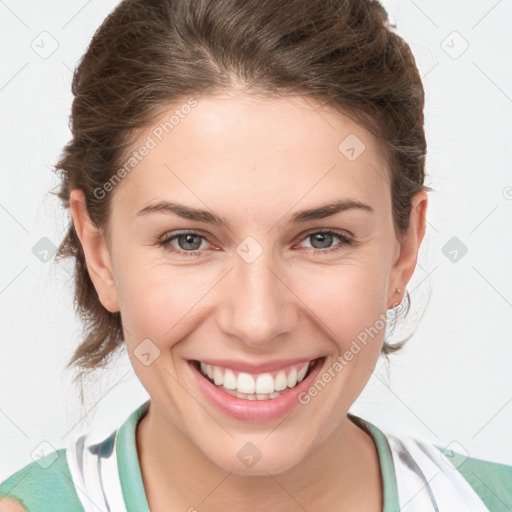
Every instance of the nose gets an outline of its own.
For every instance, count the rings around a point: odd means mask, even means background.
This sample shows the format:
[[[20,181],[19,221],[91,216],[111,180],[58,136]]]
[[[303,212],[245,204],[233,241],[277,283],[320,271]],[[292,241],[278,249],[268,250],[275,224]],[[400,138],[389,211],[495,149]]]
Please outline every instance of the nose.
[[[299,315],[298,311],[297,300],[288,282],[286,273],[271,257],[271,250],[266,250],[254,261],[250,262],[237,255],[234,259],[234,267],[225,280],[223,284],[222,296],[218,305],[217,317],[220,329],[227,335],[235,336],[248,346],[253,347],[262,347],[272,343],[278,336],[285,335],[294,329]]]

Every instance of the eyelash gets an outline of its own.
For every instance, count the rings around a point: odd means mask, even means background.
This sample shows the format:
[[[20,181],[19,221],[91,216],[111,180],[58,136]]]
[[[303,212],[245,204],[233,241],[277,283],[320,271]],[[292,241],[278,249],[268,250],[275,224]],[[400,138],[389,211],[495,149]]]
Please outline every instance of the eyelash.
[[[347,235],[340,231],[336,230],[324,229],[326,230],[318,230],[307,232],[301,240],[306,239],[313,235],[318,233],[335,235],[342,241],[335,246],[324,250],[320,249],[313,249],[307,248],[307,253],[311,254],[322,253],[322,254],[329,253],[339,250],[344,247],[349,246],[356,246],[357,244],[356,240],[347,236]],[[157,246],[165,249],[169,251],[191,257],[199,257],[203,251],[202,250],[186,251],[174,248],[171,244],[172,241],[180,236],[191,234],[192,235],[196,235],[207,241],[205,236],[198,232],[192,230],[190,231],[185,231],[177,233],[165,238],[157,240]]]

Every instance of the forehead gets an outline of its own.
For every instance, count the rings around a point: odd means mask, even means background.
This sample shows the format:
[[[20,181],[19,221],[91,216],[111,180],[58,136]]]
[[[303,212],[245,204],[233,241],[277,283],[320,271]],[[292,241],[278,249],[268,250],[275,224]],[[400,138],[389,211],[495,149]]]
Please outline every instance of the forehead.
[[[214,204],[244,204],[249,211],[252,200],[261,211],[261,201],[273,197],[273,204],[284,202],[283,207],[304,198],[302,206],[321,199],[348,196],[374,204],[389,200],[389,179],[384,157],[373,135],[351,119],[329,107],[302,96],[264,98],[237,93],[186,98],[161,110],[150,125],[139,134],[130,151],[140,153],[127,175],[116,188],[113,201],[141,208],[151,199],[185,196],[198,206],[198,199],[207,198]],[[144,146],[150,150],[141,151]]]

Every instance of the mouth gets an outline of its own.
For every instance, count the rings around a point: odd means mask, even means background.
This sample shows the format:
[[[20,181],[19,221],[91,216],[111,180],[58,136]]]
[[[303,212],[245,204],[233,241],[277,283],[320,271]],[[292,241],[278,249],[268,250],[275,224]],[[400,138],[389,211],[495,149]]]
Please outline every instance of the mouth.
[[[196,360],[188,360],[192,380],[209,405],[221,413],[237,420],[247,422],[265,422],[279,419],[300,407],[313,407],[304,404],[299,398],[307,392],[326,363],[327,356],[322,356],[317,358],[296,363],[287,367],[268,372],[258,374],[234,371],[234,369],[219,367]]]
[[[189,361],[201,376],[220,390],[229,395],[244,400],[270,400],[275,399],[295,388],[302,382],[307,379],[312,372],[325,361],[325,355],[303,363],[291,365],[274,371],[255,374],[209,364],[196,360]]]

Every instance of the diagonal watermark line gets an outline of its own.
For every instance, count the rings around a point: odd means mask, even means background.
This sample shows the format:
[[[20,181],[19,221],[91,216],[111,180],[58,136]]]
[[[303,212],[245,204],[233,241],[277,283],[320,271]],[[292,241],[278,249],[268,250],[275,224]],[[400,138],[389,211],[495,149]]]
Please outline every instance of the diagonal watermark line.
[[[18,19],[27,29],[29,28],[27,24],[14,12],[12,8],[11,8],[6,4],[4,0],[0,0],[0,4],[2,4]]]
[[[419,283],[411,290],[410,294],[412,294],[427,278],[438,268],[437,264]]]
[[[471,438],[472,440],[485,428],[486,428],[489,423],[494,420],[494,419],[512,400],[512,398],[511,398],[483,425]]]
[[[90,0],[89,0],[70,18],[61,28],[61,30],[65,28],[83,9],[92,1]]]
[[[0,206],[15,222],[27,233],[29,233],[29,231],[13,216],[1,203]]]
[[[417,417],[419,421],[424,424],[426,428],[427,428],[438,438],[440,437],[420,418],[402,399],[388,386],[386,384],[374,370],[372,370],[372,374],[394,395],[413,415]]]
[[[68,436],[71,431],[84,420],[84,419],[97,405],[104,398],[122,381],[127,374],[133,371],[133,370],[130,366],[130,369],[122,375],[120,379],[98,400],[97,401],[92,407],[90,407],[86,414],[82,416],[78,422],[76,422],[74,426],[69,429],[67,433],[63,435],[61,439],[63,439]]]
[[[307,512],[307,509],[290,493],[272,474],[267,471],[265,472],[284,490],[290,497],[293,500],[301,507],[301,509]]]
[[[474,66],[492,83],[510,102],[512,102],[512,98],[509,97],[492,79],[473,61],[471,61]]]
[[[15,427],[28,439],[29,439],[29,436],[13,421],[1,408],[0,411]]]
[[[188,315],[193,308],[217,285],[220,281],[226,277],[226,275],[235,267],[231,267],[222,277],[218,279],[216,283],[211,286],[203,295],[202,297],[197,300],[195,304],[193,304],[185,314],[170,328],[164,333],[164,337],[187,315]]]
[[[436,28],[440,29],[439,28],[439,26],[417,5],[413,0],[408,0],[429,20]]]
[[[267,264],[267,267],[286,287],[297,299],[299,299],[302,303],[311,313],[324,327],[330,331],[333,337],[336,337],[336,335],[329,326],[323,323],[323,322],[309,306],[304,302],[302,300],[281,278],[278,274],[276,274]]]
[[[61,61],[62,63],[72,74],[74,71],[67,63],[62,60]]]
[[[192,309],[224,278],[234,267],[231,267],[216,283],[212,285],[208,291],[183,315],[164,335],[165,336],[188,314],[189,314]],[[189,189],[191,193],[195,195],[198,199],[200,201],[203,203],[207,210],[212,211],[209,207],[185,182],[175,173],[167,163],[164,163],[164,165],[167,169]]]
[[[268,233],[286,216],[288,212],[302,200],[306,195],[310,193],[313,188],[322,180],[323,180],[328,173],[337,165],[333,164],[331,168],[321,177],[320,177],[318,181],[312,185],[310,189],[300,198],[296,201],[296,203],[285,212],[281,217],[267,232]]]
[[[512,304],[495,288],[479,271],[472,265],[471,265],[475,272],[477,272],[488,285],[505,301],[508,305],[512,307]]]
[[[485,485],[489,492],[491,493],[504,504],[506,508],[500,509],[506,512],[511,512],[512,508],[510,508],[510,502],[506,503],[495,493],[493,489],[488,486],[486,482],[479,477],[473,470],[470,470],[473,475],[481,481],[483,485]]]
[[[380,173],[370,162],[369,164],[370,168],[391,188],[392,188],[392,184],[388,178],[386,173]],[[421,216],[424,217],[426,223],[438,234],[440,233],[432,223],[428,221],[427,217],[422,213]]]
[[[428,220],[426,215],[422,213],[420,213],[421,217],[424,218],[425,221],[431,229],[433,229],[438,235],[439,233],[439,232],[433,224]]]
[[[224,481],[232,474],[232,472],[228,472],[228,473],[211,491],[200,501],[202,502],[206,500]],[[187,510],[191,511],[189,512],[195,511],[195,509],[191,508]]]
[[[485,216],[470,232],[471,233],[477,229],[494,211],[500,206],[498,205],[496,205],[494,209]]]
[[[69,270],[63,265],[59,265],[58,268],[65,271],[68,275],[70,278],[74,279],[75,277],[73,270]],[[55,263],[55,258],[54,261]]]
[[[178,176],[167,164],[168,163],[164,163],[164,165],[169,171],[173,173],[174,176],[182,182],[185,187],[187,187],[190,192],[195,195],[200,202],[204,205],[207,210],[211,212],[211,208],[206,204],[204,200],[197,195],[192,189],[192,188],[187,185],[183,180],[183,179]],[[232,233],[232,230],[228,227],[230,226],[225,226],[231,231]]]
[[[271,434],[295,411],[297,406],[296,406],[273,428],[265,435],[265,438],[269,436]]]
[[[0,294],[1,294],[17,279],[21,273],[25,271],[28,267],[28,265],[27,265],[5,286],[1,291],[0,289]]]
[[[435,63],[434,66],[433,66],[423,75],[421,76],[422,80],[424,80],[427,75],[435,68],[436,68],[439,63],[439,61]]]
[[[419,262],[417,262],[417,265],[422,271],[427,272]]]
[[[1,88],[0,86],[0,92],[17,76],[29,63],[28,61],[9,79]]]
[[[472,30],[488,15],[491,11],[495,9],[495,7],[503,0],[498,0],[495,5],[488,10],[486,14],[481,18],[477,22],[473,27],[471,27]]]
[[[303,97],[304,101],[319,115],[321,119],[325,122],[334,130],[335,130],[334,126],[319,112],[319,108],[315,108],[307,99],[306,97]]]
[[[419,489],[417,493],[416,493],[404,504],[400,507],[400,511],[404,510],[407,505],[419,494],[425,489],[430,490],[430,485],[429,487],[430,482],[441,472],[438,472],[424,484],[422,488]],[[439,508],[438,510],[436,506],[435,512],[439,512]],[[431,499],[431,496],[428,497]]]
[[[391,190],[392,185],[390,180],[388,178],[386,171],[383,173],[379,172],[379,170],[374,167],[371,163],[368,163],[369,167],[390,187]]]
[[[14,493],[12,491],[21,484],[26,477],[30,474],[32,474],[28,471],[27,471],[23,474],[25,475],[12,486],[8,489],[3,491],[6,497],[8,497]],[[4,485],[5,481],[1,483]],[[4,497],[2,494],[2,498]]]
[[[173,378],[176,383],[207,413],[232,439],[234,437],[233,436],[215,417],[211,415],[209,411],[196,399],[196,397],[185,388],[167,368],[164,368],[164,371]]]
[[[104,508],[97,505],[89,496],[89,495],[80,488],[73,479],[73,478],[69,476],[64,472],[59,473],[63,475],[71,482],[71,483],[75,489],[81,493],[89,502],[101,512],[105,512]]]

